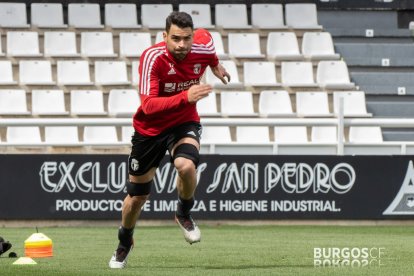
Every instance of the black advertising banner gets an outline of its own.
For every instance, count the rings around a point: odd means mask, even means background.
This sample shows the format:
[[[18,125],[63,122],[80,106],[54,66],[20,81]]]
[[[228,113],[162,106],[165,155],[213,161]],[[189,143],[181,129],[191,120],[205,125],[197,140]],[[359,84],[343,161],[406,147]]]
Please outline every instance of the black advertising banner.
[[[413,156],[305,156],[203,155],[198,170],[198,185],[193,213],[197,219],[256,219],[260,220],[285,219],[414,219],[414,179]],[[123,199],[126,195],[124,187],[128,173],[127,156],[123,155],[0,155],[0,219],[120,219]],[[150,199],[143,208],[142,218],[153,219],[172,219],[177,197],[175,185],[176,172],[166,156],[157,171]]]

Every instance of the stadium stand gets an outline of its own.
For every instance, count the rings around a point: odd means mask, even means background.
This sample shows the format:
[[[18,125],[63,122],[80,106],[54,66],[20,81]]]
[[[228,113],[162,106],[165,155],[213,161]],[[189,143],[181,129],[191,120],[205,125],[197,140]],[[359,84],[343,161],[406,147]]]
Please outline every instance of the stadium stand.
[[[162,40],[165,18],[172,10],[185,10],[193,15],[196,27],[210,28],[220,60],[232,77],[229,85],[223,85],[208,68],[202,81],[214,86],[214,93],[199,103],[198,107],[206,129],[220,126],[228,129],[230,138],[217,147],[210,141],[205,152],[216,153],[254,152],[255,147],[265,154],[300,153],[319,154],[317,149],[327,142],[324,153],[336,155],[338,125],[336,121],[323,117],[340,116],[339,98],[343,98],[343,112],[346,134],[354,119],[363,119],[377,127],[377,118],[395,119],[414,118],[413,89],[411,84],[413,64],[412,34],[396,9],[333,9],[328,7],[329,3],[269,3],[199,3],[172,3],[159,4],[126,1],[122,3],[0,3],[0,85],[4,88],[0,92],[1,118],[21,120],[33,117],[68,119],[75,118],[108,120],[114,117],[130,117],[139,104],[138,91],[138,59],[144,49],[155,42]],[[243,119],[242,124],[252,119],[252,127],[266,126],[270,132],[269,142],[274,146],[249,145],[254,150],[233,145],[238,143],[236,130],[241,124],[237,119]],[[279,146],[283,134],[274,127],[305,127],[306,138],[296,142],[296,148]],[[411,131],[388,125],[379,129],[384,134],[382,142],[372,141],[380,146],[389,141],[412,141]],[[118,125],[115,131],[120,140],[114,138],[97,144],[109,144],[115,147],[128,144],[132,126]],[[90,138],[87,143],[81,138],[85,126],[81,123],[76,127],[78,137],[59,144],[93,145],[96,141]],[[46,138],[46,127],[41,126],[40,144],[53,144],[59,138]],[[344,154],[373,153],[373,149],[365,151],[354,143],[348,152]],[[324,95],[322,99],[303,105],[303,96]],[[0,126],[2,144],[8,144],[6,126]],[[77,99],[78,92],[97,95],[96,99]],[[18,100],[5,99],[17,91]],[[210,119],[215,120],[216,126],[209,125]],[[303,146],[314,148],[303,152]],[[346,136],[345,149],[350,139]],[[384,153],[396,152],[395,148]],[[33,144],[40,145],[37,139]],[[121,100],[128,95],[128,100]]]

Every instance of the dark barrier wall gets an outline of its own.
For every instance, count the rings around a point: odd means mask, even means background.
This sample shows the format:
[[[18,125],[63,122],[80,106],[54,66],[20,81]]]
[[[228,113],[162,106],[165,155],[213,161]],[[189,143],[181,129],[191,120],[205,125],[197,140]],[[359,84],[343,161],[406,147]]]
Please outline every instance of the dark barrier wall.
[[[198,170],[199,183],[196,195],[195,215],[197,219],[338,219],[414,219],[414,179],[413,156],[234,156],[204,155]],[[127,176],[127,156],[121,155],[0,155],[0,219],[119,219],[122,201],[125,196],[124,187]],[[143,218],[154,219],[171,219],[175,208],[176,198],[175,179],[176,173],[166,157],[157,172],[150,200],[144,207]]]

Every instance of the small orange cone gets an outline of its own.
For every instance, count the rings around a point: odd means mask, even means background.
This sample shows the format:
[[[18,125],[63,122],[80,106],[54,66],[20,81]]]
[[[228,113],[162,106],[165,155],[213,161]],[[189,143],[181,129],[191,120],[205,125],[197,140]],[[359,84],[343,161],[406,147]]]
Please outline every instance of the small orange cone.
[[[53,257],[53,249],[52,240],[42,233],[33,233],[29,238],[25,240],[24,246],[25,250],[25,256],[33,258]]]

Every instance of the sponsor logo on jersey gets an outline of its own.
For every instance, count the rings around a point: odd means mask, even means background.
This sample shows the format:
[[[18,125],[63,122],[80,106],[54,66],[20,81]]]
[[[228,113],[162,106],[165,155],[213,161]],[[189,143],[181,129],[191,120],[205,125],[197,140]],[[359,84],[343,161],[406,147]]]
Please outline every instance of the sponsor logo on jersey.
[[[170,93],[175,91],[176,87],[176,83],[166,83],[164,88],[164,92]]]

